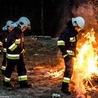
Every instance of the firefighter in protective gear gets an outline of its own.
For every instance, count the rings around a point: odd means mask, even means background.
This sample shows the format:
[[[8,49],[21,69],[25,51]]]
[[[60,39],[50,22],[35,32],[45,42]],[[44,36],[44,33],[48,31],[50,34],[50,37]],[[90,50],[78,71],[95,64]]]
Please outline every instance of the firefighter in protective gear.
[[[10,83],[12,73],[16,65],[17,65],[18,79],[18,80],[20,84],[20,88],[28,88],[32,86],[31,84],[28,84],[27,79],[28,81],[27,76],[27,74],[24,61],[23,59],[24,45],[24,38],[23,34],[24,36],[24,31],[30,27],[30,23],[29,19],[25,17],[21,17],[16,23],[17,23],[17,27],[14,28],[9,34],[7,40],[7,52],[6,56],[7,60],[7,65],[4,76],[3,86],[9,87],[13,87]]]
[[[7,62],[6,57],[6,52],[7,50],[6,49],[7,37],[10,32],[11,31],[13,27],[12,28],[13,21],[9,20],[5,23],[7,24],[3,27],[2,28],[2,32],[0,36],[1,39],[2,37],[3,49],[2,48],[3,55],[3,59],[1,68],[2,74],[4,74],[6,67]]]
[[[67,26],[61,34],[58,40],[57,41],[57,45],[61,52],[64,59],[65,64],[65,68],[64,77],[63,76],[61,91],[66,94],[70,95],[71,93],[69,90],[69,85],[71,78],[72,75],[74,62],[73,61],[73,57],[75,57],[76,53],[76,47],[77,39],[77,35],[81,29],[83,29],[85,24],[85,20],[81,17],[80,16],[78,17],[72,18],[67,24]]]

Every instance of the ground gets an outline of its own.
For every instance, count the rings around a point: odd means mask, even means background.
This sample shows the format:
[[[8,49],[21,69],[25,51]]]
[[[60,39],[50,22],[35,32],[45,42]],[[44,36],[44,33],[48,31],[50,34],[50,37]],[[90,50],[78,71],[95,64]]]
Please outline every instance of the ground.
[[[28,36],[26,37],[25,38],[25,45],[26,51],[24,55],[24,59],[26,66],[28,78],[28,82],[32,84],[32,88],[21,89],[17,87],[19,87],[19,85],[17,77],[17,71],[15,70],[12,75],[11,83],[15,85],[15,88],[11,89],[6,88],[2,86],[3,75],[2,75],[0,71],[0,79],[1,77],[0,84],[0,98],[76,98],[74,93],[70,96],[63,95],[60,97],[52,97],[52,95],[56,93],[60,93],[61,85],[63,76],[64,68],[64,64],[63,59],[59,50],[56,45],[56,39],[52,38],[48,36],[43,37],[41,36],[38,37],[34,36]],[[98,98],[97,95],[97,93],[94,93],[92,92],[93,97],[86,97],[89,98]],[[0,65],[2,62],[2,55],[0,55]]]

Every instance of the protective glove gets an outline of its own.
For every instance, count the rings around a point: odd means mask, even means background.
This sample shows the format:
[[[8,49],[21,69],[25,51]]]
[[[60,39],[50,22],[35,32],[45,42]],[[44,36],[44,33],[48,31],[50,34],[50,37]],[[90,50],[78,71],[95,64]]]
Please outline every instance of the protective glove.
[[[20,54],[22,57],[25,57],[25,49],[23,49]]]
[[[24,49],[20,52],[24,54],[25,53],[25,49]]]

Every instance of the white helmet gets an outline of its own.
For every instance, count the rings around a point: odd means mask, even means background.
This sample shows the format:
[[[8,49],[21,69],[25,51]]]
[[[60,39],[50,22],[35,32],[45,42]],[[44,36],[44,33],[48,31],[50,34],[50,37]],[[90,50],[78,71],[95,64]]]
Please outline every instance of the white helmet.
[[[6,23],[6,27],[8,28],[12,26],[13,22],[14,21],[8,20]]]
[[[12,27],[17,27],[18,26],[17,22],[13,22],[12,25]]]
[[[81,17],[75,17],[77,18],[72,18],[72,25],[74,26],[78,26],[82,29],[83,29],[85,24],[85,20]]]
[[[13,22],[14,21],[9,20],[5,23],[7,24],[3,27],[2,26],[2,30],[7,30],[12,26]]]
[[[3,29],[1,30],[6,31],[7,29],[7,27],[5,26],[1,28]]]
[[[24,17],[20,17],[18,21],[17,20],[17,24],[20,26],[21,30],[24,26],[31,27],[30,22],[30,20],[26,17],[22,16]]]

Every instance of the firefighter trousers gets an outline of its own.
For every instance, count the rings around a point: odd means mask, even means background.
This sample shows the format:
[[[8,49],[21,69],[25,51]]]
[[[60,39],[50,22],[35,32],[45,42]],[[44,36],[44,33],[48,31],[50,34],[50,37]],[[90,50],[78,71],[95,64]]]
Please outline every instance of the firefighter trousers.
[[[18,76],[22,76],[27,74],[24,61],[22,56],[21,55],[19,60],[17,60],[7,59],[7,66],[5,72],[5,77],[10,78],[11,78],[12,73],[14,70],[15,66],[16,66],[18,74]]]
[[[2,66],[6,66],[6,60],[7,62],[6,57],[6,52],[3,52],[3,57]]]
[[[68,56],[64,58],[65,65],[65,69],[64,76],[65,77],[71,78],[73,71],[73,57],[70,57]]]
[[[65,67],[64,76],[65,79],[70,79],[68,80],[62,81],[62,90],[67,91],[69,90],[69,82],[72,76],[73,70],[73,57],[70,57],[68,56],[64,58]]]

